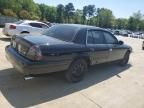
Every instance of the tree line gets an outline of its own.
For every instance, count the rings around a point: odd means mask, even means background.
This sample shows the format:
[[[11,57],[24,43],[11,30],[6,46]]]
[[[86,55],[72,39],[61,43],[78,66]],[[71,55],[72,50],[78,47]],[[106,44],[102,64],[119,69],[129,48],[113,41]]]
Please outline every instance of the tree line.
[[[16,17],[20,19],[27,19],[36,20],[53,22],[58,23],[67,23],[84,24],[96,26],[104,28],[124,29],[132,30],[135,31],[140,30],[144,30],[144,21],[143,14],[139,11],[135,13],[127,19],[125,18],[115,18],[115,17],[110,9],[102,8],[96,8],[96,6],[94,5],[88,5],[83,7],[83,9],[75,9],[73,3],[69,3],[65,5],[61,4],[55,7],[46,5],[47,4],[38,4],[36,3],[32,0],[0,0],[0,15],[8,16],[12,17]]]

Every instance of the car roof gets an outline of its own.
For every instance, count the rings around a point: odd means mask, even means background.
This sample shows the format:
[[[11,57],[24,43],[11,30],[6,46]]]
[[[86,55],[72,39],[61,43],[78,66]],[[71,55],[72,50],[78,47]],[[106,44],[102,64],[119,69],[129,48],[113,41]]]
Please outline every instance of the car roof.
[[[44,23],[39,21],[33,20],[22,20],[24,24],[25,23],[39,23],[46,24]]]
[[[79,29],[93,29],[98,30],[109,31],[102,28],[93,26],[86,25],[76,24],[59,24],[57,25],[68,26],[75,27]]]

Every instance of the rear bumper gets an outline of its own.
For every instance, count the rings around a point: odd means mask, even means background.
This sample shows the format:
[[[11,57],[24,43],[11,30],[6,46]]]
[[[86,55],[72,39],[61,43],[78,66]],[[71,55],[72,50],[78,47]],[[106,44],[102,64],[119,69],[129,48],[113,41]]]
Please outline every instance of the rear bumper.
[[[28,75],[41,74],[54,72],[61,71],[68,69],[70,62],[71,61],[65,61],[49,62],[34,62],[27,59],[22,56],[15,51],[11,46],[7,46],[5,49],[6,53],[6,57],[11,63],[16,70],[21,73],[25,75]]]

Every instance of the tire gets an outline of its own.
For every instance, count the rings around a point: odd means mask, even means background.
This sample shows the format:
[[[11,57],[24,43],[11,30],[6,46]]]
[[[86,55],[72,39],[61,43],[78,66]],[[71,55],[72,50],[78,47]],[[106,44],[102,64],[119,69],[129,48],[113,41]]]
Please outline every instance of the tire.
[[[142,50],[144,50],[144,47],[142,47]]]
[[[78,59],[73,62],[72,63],[67,71],[66,70],[65,76],[68,81],[71,82],[75,83],[81,81],[83,79],[85,71],[87,70],[87,66],[88,66],[86,61],[83,59]]]
[[[128,50],[125,55],[124,56],[124,57],[119,63],[120,66],[124,66],[127,65],[127,64],[129,60],[130,52]]]

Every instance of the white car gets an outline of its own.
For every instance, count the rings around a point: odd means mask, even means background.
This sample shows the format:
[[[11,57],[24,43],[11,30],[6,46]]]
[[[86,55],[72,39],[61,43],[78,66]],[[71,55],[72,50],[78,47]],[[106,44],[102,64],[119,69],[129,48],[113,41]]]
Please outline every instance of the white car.
[[[14,23],[6,23],[4,29],[3,28],[3,33],[8,36],[18,35],[23,34],[40,34],[46,30],[44,29],[48,29],[50,27],[46,24],[41,22],[35,21],[26,20],[22,20]]]
[[[142,43],[142,50],[144,50],[144,40]]]
[[[131,36],[133,38],[139,38],[139,34],[136,32],[134,33],[132,33]]]
[[[144,39],[144,33],[140,32],[139,34],[139,38],[142,39]]]

